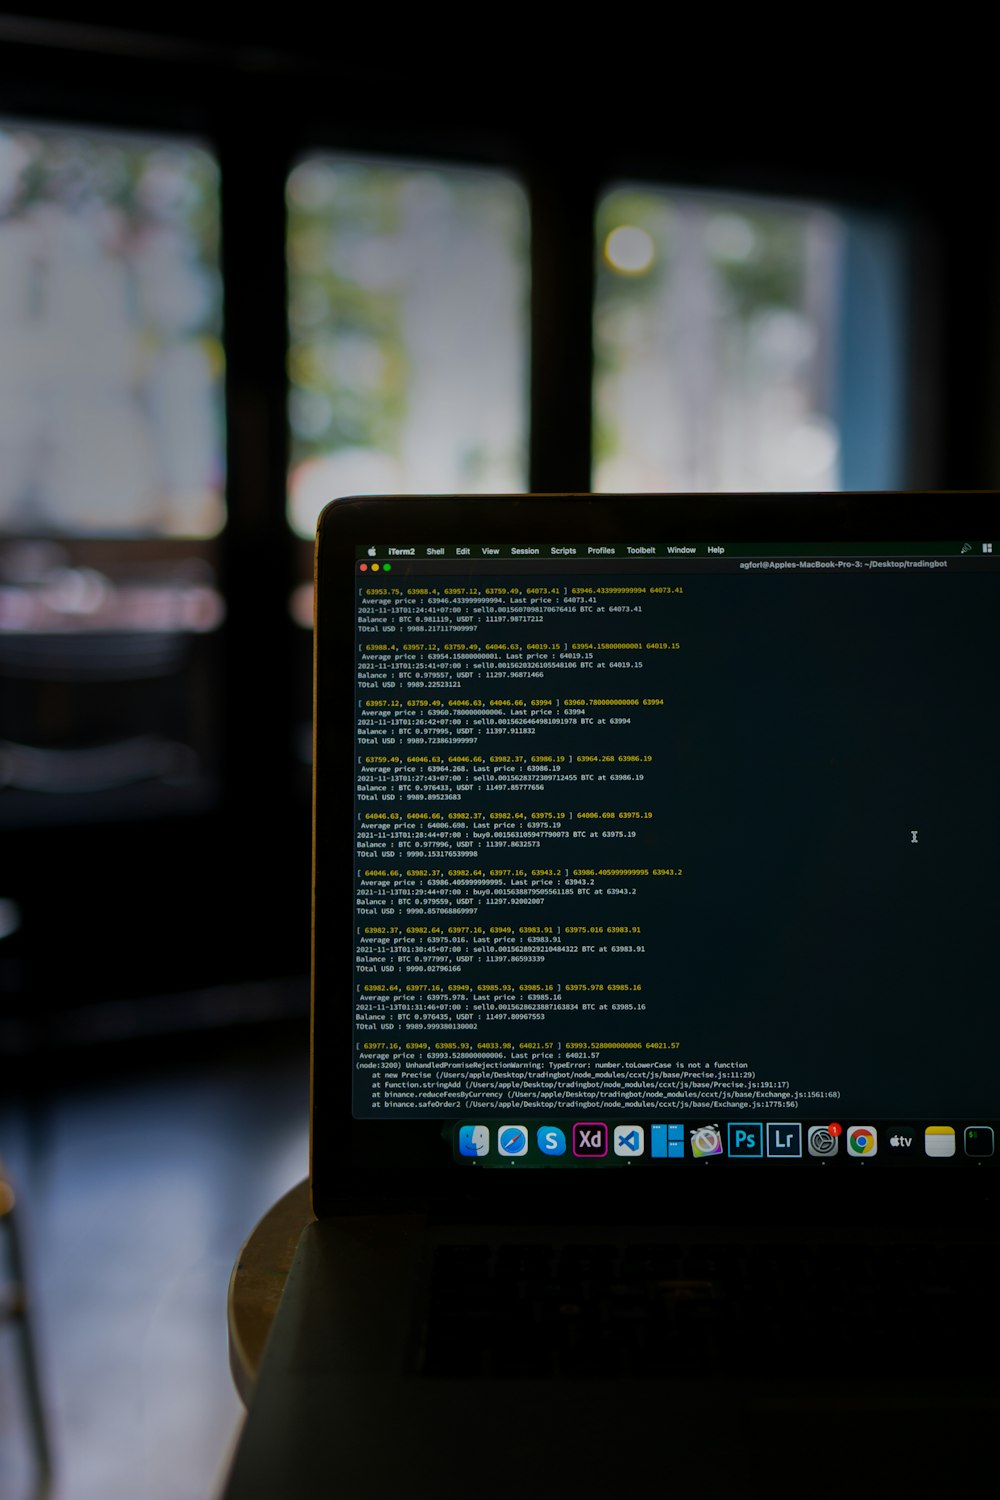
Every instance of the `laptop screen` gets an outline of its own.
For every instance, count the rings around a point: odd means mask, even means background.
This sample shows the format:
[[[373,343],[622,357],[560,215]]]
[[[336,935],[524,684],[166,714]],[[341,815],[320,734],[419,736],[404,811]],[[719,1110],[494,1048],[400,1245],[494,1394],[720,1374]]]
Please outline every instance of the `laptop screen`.
[[[353,727],[350,783],[337,788],[352,814],[350,1030],[335,1065],[348,1072],[356,1159],[370,1165],[438,1166],[451,1171],[724,1171],[743,1161],[805,1170],[992,1163],[1000,1121],[996,1084],[1000,1015],[990,981],[1000,874],[995,656],[1000,607],[1000,553],[981,535],[939,540],[745,539],[712,528],[583,541],[568,513],[561,539],[453,536],[445,541],[356,537],[351,548],[351,696],[337,710]]]

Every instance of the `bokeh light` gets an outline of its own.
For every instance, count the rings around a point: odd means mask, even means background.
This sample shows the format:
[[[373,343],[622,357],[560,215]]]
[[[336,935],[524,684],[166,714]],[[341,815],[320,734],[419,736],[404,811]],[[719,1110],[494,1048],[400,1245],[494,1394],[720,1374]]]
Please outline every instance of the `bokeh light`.
[[[651,235],[643,228],[632,225],[619,225],[607,235],[604,247],[604,255],[607,262],[614,270],[627,275],[641,275],[651,268],[655,255],[655,246]]]

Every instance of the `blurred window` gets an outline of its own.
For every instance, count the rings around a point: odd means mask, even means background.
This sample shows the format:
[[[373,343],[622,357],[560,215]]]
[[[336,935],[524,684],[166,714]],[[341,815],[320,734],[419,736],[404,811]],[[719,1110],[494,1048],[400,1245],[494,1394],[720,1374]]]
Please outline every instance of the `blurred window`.
[[[620,185],[605,193],[598,206],[595,323],[595,421],[594,488],[599,491],[802,490],[893,487],[902,483],[902,273],[900,240],[890,224],[823,205]]]
[[[514,178],[497,171],[313,156],[299,163],[288,180],[289,350],[291,457],[288,518],[297,535],[311,540],[319,509],[338,494],[521,491],[527,487],[529,224],[526,196]],[[296,618],[312,623],[305,596],[296,605]]]
[[[218,183],[215,163],[207,152],[190,144],[8,125],[0,131],[0,521],[7,531],[79,536],[212,537],[223,525],[221,289],[218,267]]]
[[[204,801],[214,745],[207,638],[221,622],[224,607],[215,585],[213,538],[225,523],[218,171],[210,153],[190,142],[0,120],[0,665],[4,710],[0,744],[0,820],[17,822],[138,812]]]

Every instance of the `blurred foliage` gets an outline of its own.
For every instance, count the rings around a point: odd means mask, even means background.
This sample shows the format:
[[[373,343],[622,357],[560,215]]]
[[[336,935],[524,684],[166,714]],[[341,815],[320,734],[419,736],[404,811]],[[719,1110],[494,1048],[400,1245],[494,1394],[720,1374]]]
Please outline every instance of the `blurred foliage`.
[[[492,233],[498,243],[526,260],[527,248],[507,183],[492,174],[311,156],[294,170],[287,186],[292,463],[347,447],[368,448],[398,456],[408,413],[408,396],[419,373],[414,366],[415,352],[407,334],[407,301],[413,290],[414,264],[429,247],[419,239],[432,216],[435,236],[461,235],[470,228]],[[470,471],[483,466],[488,458],[473,444],[466,455]]]
[[[748,322],[760,311],[770,308],[797,309],[801,304],[804,289],[805,231],[804,215],[771,213],[756,210],[741,213],[739,220],[749,228],[748,242],[752,239],[752,248],[744,258],[712,257],[713,268],[725,293],[729,309],[741,321]]]
[[[0,373],[5,399],[0,428],[6,470],[0,474],[0,514],[6,527],[71,535],[215,535],[225,520],[222,313],[218,168],[209,151],[191,141],[0,120],[0,239],[9,294],[0,306]]]
[[[695,214],[701,227],[701,268],[710,278],[715,327],[708,336],[728,338],[769,310],[801,311],[804,296],[807,222],[810,210],[713,195],[628,186],[610,190],[599,200],[596,218],[597,275],[596,279],[594,456],[597,463],[618,451],[622,440],[610,402],[601,399],[602,393],[652,336],[653,322],[673,300],[685,297],[683,258],[678,247],[681,213]],[[624,272],[609,263],[606,247],[610,234],[621,225],[643,229],[653,242],[654,258],[647,272]]]
[[[391,451],[404,416],[407,368],[402,329],[403,283],[393,278],[385,285],[365,285],[354,264],[359,247],[383,244],[401,232],[406,174],[387,168],[314,159],[299,166],[288,183],[289,320],[290,326],[289,375],[292,387],[292,462],[346,445]],[[342,347],[348,349],[348,357],[337,357]]]
[[[219,242],[219,173],[212,155],[192,144],[41,127],[5,127],[0,120],[0,143],[5,149],[6,174],[0,166],[0,225],[21,220],[50,204],[79,217],[100,216],[103,222],[103,247],[108,255],[127,255],[149,229],[169,226],[181,232],[192,256],[216,288],[215,323],[221,322],[221,286],[218,280]]]
[[[767,307],[796,308],[801,301],[805,266],[805,228],[809,210],[753,205],[744,200],[626,188],[610,191],[600,200],[597,212],[598,282],[603,295],[627,297],[642,305],[656,301],[668,285],[677,260],[675,240],[678,204],[700,206],[704,220],[704,255],[731,314],[746,321]],[[609,264],[603,251],[609,235],[620,225],[636,225],[651,235],[656,255],[648,273],[624,276]]]

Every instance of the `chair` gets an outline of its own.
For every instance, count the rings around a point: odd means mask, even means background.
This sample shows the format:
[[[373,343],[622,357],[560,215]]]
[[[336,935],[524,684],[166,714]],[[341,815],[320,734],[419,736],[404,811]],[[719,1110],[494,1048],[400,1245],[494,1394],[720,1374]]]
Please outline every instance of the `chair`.
[[[30,1300],[27,1288],[16,1213],[16,1195],[0,1158],[0,1235],[4,1241],[6,1280],[0,1286],[0,1323],[14,1323],[17,1331],[25,1397],[36,1464],[36,1500],[42,1500],[48,1494],[52,1475],[51,1450],[39,1376],[30,1312]]]

